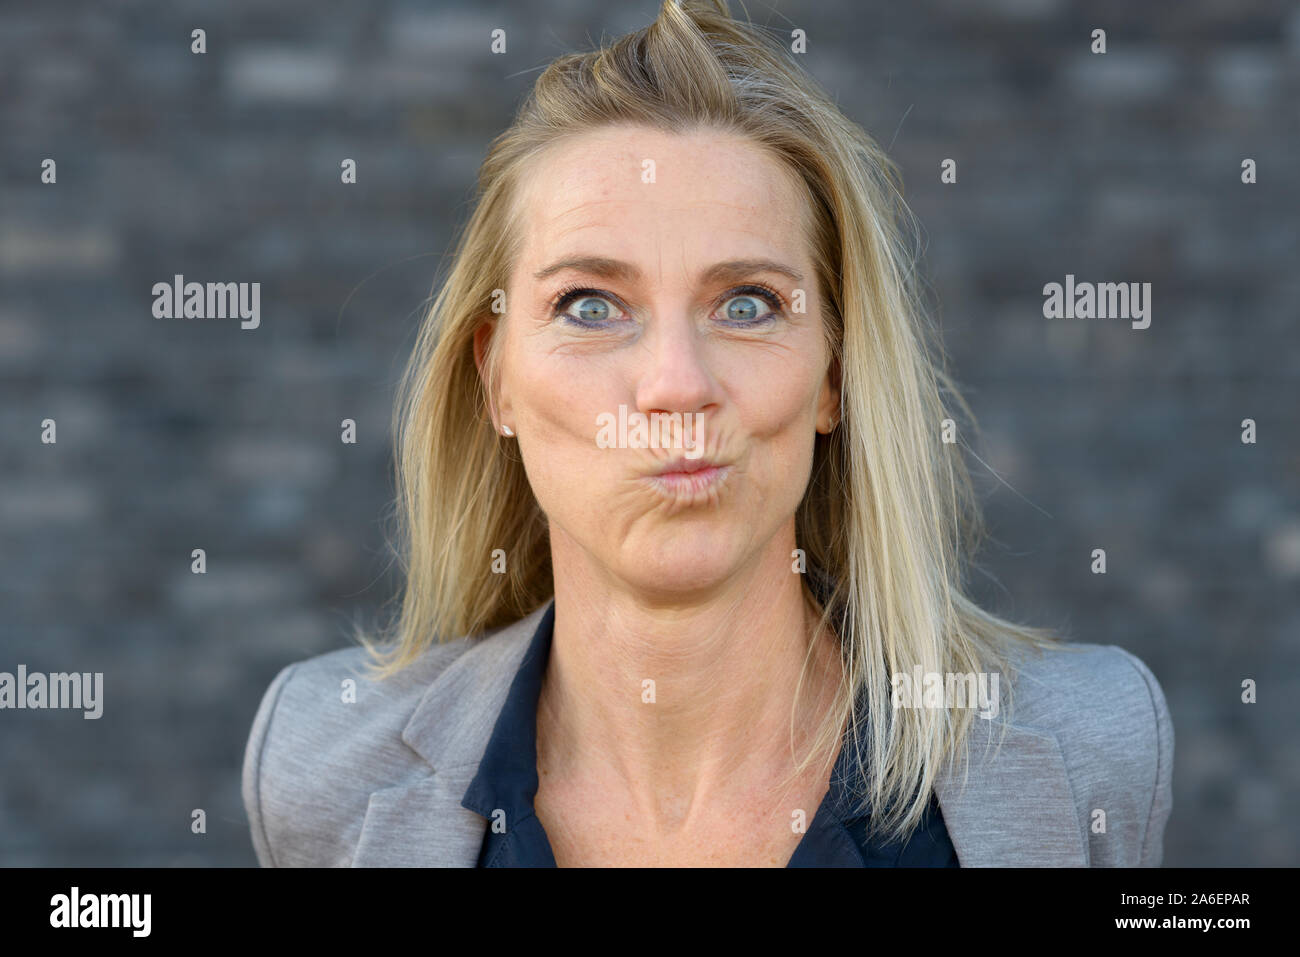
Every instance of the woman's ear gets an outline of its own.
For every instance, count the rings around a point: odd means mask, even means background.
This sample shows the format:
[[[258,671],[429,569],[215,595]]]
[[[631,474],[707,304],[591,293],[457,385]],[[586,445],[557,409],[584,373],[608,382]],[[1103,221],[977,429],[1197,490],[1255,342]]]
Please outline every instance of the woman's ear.
[[[473,350],[474,358],[487,399],[494,429],[500,433],[508,420],[509,406],[502,384],[496,380],[491,367],[492,339],[498,330],[495,320],[484,320],[473,332]]]
[[[493,331],[491,320],[483,320],[475,329],[473,333],[473,353],[475,361],[481,380],[487,382],[487,371],[486,367],[488,348]]]
[[[816,428],[819,433],[828,434],[835,428],[841,418],[840,396],[841,392],[841,368],[838,359],[832,358],[823,382],[818,402]]]

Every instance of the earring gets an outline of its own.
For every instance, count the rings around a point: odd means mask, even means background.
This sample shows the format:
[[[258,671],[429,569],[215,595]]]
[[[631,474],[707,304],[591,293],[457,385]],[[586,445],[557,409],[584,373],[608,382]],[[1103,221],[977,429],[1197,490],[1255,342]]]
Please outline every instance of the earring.
[[[514,431],[508,426],[503,426],[502,431],[505,436],[514,436]]]

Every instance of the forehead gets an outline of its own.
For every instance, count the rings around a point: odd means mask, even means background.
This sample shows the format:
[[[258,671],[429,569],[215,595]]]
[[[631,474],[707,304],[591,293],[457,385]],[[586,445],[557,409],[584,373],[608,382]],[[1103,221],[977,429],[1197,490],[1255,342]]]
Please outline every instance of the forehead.
[[[562,140],[532,160],[519,200],[527,259],[555,249],[565,238],[591,234],[591,238],[631,247],[650,238],[682,240],[706,253],[721,231],[751,250],[803,259],[807,206],[795,174],[766,149],[737,134],[708,130],[677,134],[636,126],[607,127]]]

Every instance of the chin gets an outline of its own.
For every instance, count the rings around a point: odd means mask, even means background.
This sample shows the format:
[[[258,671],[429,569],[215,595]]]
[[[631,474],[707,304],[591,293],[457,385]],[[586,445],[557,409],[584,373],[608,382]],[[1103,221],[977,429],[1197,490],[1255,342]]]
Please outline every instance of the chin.
[[[693,593],[708,591],[725,581],[743,561],[734,536],[702,534],[669,534],[651,541],[631,540],[625,543],[624,579],[640,590],[654,594],[687,596]]]

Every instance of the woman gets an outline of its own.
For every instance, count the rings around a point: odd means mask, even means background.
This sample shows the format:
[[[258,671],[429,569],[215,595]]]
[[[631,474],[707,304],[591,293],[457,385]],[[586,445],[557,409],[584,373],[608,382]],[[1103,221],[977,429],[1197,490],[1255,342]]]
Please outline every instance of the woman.
[[[964,565],[978,542],[979,519],[957,446],[942,437],[959,397],[931,352],[903,227],[910,222],[889,160],[772,41],[716,4],[669,3],[654,23],[595,52],[555,60],[481,166],[478,203],[414,350],[396,420],[406,593],[391,642],[373,641],[286,667],[268,689],[249,738],[243,789],[258,858],[265,865],[660,865],[787,866],[1158,865],[1169,806],[1173,733],[1160,687],[1141,661],[1115,647],[1071,645],[988,614],[963,595]]]

